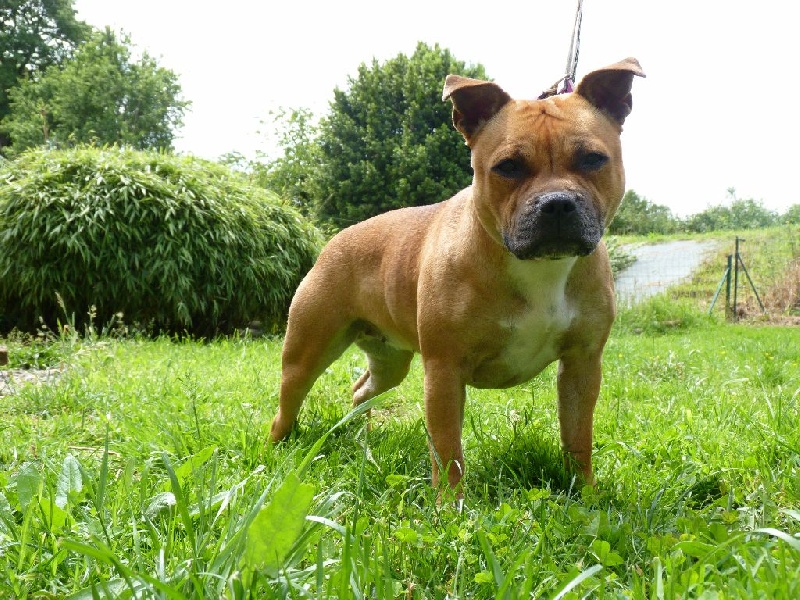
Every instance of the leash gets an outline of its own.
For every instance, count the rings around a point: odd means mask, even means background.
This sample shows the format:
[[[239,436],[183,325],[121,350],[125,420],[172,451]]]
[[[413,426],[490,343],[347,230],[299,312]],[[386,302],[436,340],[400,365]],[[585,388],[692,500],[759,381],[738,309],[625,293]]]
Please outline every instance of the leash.
[[[554,84],[540,95],[538,99],[543,99],[555,95],[573,92],[575,85],[580,43],[580,36],[582,21],[582,16],[583,0],[578,1],[573,30],[571,38],[565,73],[562,77],[557,80]]]

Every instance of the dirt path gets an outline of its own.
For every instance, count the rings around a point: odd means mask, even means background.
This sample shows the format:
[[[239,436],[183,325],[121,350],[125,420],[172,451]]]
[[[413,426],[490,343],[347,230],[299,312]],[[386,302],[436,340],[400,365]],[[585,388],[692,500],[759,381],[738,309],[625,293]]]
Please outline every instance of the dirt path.
[[[616,279],[616,288],[619,301],[624,304],[633,304],[656,294],[688,278],[698,268],[709,253],[719,246],[719,242],[713,241],[680,240],[671,242],[658,243],[624,248],[638,259],[635,263],[620,273]]]

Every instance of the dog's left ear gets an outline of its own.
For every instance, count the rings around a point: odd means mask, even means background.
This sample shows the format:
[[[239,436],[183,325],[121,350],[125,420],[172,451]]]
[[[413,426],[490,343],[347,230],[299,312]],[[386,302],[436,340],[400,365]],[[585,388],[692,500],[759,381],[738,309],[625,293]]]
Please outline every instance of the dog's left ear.
[[[631,92],[633,76],[646,77],[639,63],[635,58],[627,58],[619,62],[589,73],[581,80],[575,92],[607,114],[621,126],[632,109],[632,97]]]
[[[488,121],[507,103],[511,100],[510,96],[495,83],[450,74],[446,77],[442,100],[452,99],[453,105],[453,123],[457,130],[461,132],[469,145],[472,139],[484,124]]]

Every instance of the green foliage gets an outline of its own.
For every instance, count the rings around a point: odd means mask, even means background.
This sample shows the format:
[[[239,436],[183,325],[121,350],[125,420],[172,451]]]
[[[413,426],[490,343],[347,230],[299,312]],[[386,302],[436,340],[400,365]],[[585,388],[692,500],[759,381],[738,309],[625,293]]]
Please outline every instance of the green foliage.
[[[320,218],[342,227],[392,209],[429,204],[442,201],[471,182],[470,156],[462,138],[451,125],[451,106],[441,101],[441,92],[447,73],[455,73],[485,79],[482,66],[467,67],[438,45],[432,48],[420,42],[412,56],[400,55],[382,64],[360,65],[357,78],[350,78],[348,90],[335,90],[329,114],[321,123],[318,139],[320,154],[315,193],[316,212]]]
[[[302,532],[316,490],[313,485],[302,483],[296,473],[292,472],[286,478],[276,492],[271,502],[260,511],[248,528],[244,561],[248,568],[265,570],[271,577],[277,577],[298,538]]]
[[[49,66],[60,64],[70,57],[77,46],[89,36],[91,28],[83,22],[76,20],[72,0],[4,0],[0,6],[0,121],[10,113],[9,92],[22,79],[34,77]],[[9,139],[0,133],[0,149],[8,145]]]
[[[116,144],[137,149],[171,149],[175,129],[181,126],[183,115],[188,103],[181,99],[181,89],[176,75],[171,71],[158,66],[155,60],[145,52],[137,62],[131,60],[130,41],[126,36],[120,42],[110,30],[97,33],[77,50],[73,58],[60,67],[50,67],[41,75],[23,81],[9,92],[10,113],[1,124],[12,140],[11,152],[17,153],[28,148],[45,144],[51,147],[63,148],[83,143]]]
[[[777,213],[766,208],[762,202],[751,199],[736,198],[735,188],[730,188],[728,192],[731,204],[714,206],[687,218],[685,226],[688,231],[701,233],[710,231],[756,229],[772,226],[780,223]]]
[[[289,109],[281,108],[273,116],[273,121],[276,126],[277,144],[284,154],[275,160],[264,162],[255,161],[248,165],[255,183],[273,191],[281,197],[287,199],[295,207],[305,214],[312,214],[315,195],[315,188],[318,178],[317,170],[321,159],[320,147],[316,139],[320,129],[309,109]]]
[[[87,310],[101,325],[109,322],[116,313],[122,312],[125,320],[158,330],[206,335],[229,331],[260,318],[268,329],[281,326],[295,287],[314,261],[319,234],[294,211],[263,190],[251,186],[224,167],[208,162],[159,153],[82,148],[65,151],[31,150],[6,166],[0,191],[0,314],[5,313],[6,324],[32,329],[40,316],[52,327],[58,318],[69,318],[58,306],[57,293],[67,311],[76,311],[78,324],[86,323]]]
[[[782,223],[792,225],[800,225],[800,204],[794,204],[788,208],[781,218]]]
[[[655,204],[640,196],[633,190],[628,190],[609,228],[610,233],[620,235],[635,235],[668,234],[684,231],[698,233],[765,228],[779,224],[800,224],[800,205],[793,205],[783,214],[779,215],[774,211],[768,209],[758,200],[737,198],[735,188],[728,188],[729,204],[717,205],[683,219],[676,217],[667,206]]]
[[[621,311],[615,322],[615,330],[627,333],[655,335],[696,328],[710,319],[697,311],[695,303],[689,300],[675,301],[663,294],[659,294],[643,301],[634,306]]]
[[[6,346],[8,353],[8,367],[14,369],[27,369],[41,370],[57,366],[62,362],[70,352],[67,344],[58,343],[54,337],[47,332],[39,332],[39,335],[32,335],[25,332],[13,331],[2,344]]]
[[[252,580],[261,570],[271,579],[277,579],[297,562],[298,554],[308,551],[309,540],[308,531],[308,518],[317,489],[313,483],[303,483],[302,478],[329,436],[342,426],[363,415],[381,402],[382,397],[376,397],[354,409],[320,437],[315,442],[298,467],[287,475],[273,495],[269,503],[259,508],[247,527],[243,554],[244,580]]]
[[[653,233],[658,234],[667,234],[672,233],[679,229],[680,222],[672,213],[668,207],[656,204],[639,195],[633,190],[628,190],[623,198],[622,202],[609,228],[609,233],[622,235],[626,234],[645,235]]]

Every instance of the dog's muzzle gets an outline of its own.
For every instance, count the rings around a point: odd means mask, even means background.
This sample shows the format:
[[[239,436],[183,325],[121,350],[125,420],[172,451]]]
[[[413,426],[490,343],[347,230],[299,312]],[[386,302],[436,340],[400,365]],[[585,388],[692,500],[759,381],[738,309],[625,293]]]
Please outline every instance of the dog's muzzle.
[[[602,219],[592,203],[588,201],[579,193],[568,191],[557,191],[542,194],[529,201],[518,211],[510,228],[503,232],[503,240],[509,251],[520,259],[550,258],[554,259],[591,254],[599,243],[604,229]]]

